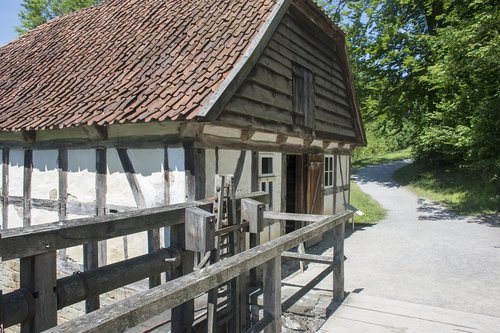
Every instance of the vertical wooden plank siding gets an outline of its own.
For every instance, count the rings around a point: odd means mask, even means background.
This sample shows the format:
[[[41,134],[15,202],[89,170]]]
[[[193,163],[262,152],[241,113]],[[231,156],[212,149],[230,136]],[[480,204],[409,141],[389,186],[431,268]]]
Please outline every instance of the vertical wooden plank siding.
[[[252,192],[259,191],[258,177],[259,163],[259,155],[258,151],[252,151],[251,162],[251,190]]]
[[[8,228],[8,206],[9,184],[9,164],[10,150],[7,146],[2,149],[2,229]]]
[[[23,187],[23,226],[31,226],[31,185],[33,166],[33,151],[30,149],[25,149],[24,154],[24,164]]]
[[[25,257],[20,259],[20,288],[29,289],[32,293],[34,290],[34,257]],[[29,320],[21,323],[21,327],[20,332],[23,333],[30,333],[34,332],[33,324],[33,320]]]
[[[107,183],[107,152],[106,148],[97,148],[96,151],[96,213],[97,216],[102,216],[106,214],[105,209],[106,205]],[[103,266],[107,264],[107,240],[102,241],[98,242],[98,265]]]
[[[270,260],[264,264],[263,290],[264,304],[264,319],[269,316],[272,320],[271,324],[266,327],[264,331],[266,333],[272,333],[281,332],[281,257],[279,256]]]
[[[344,297],[344,238],[345,224],[344,222],[334,227],[334,243],[333,250],[334,254],[333,259],[333,301],[338,302],[343,301]]]
[[[62,148],[58,150],[58,171],[59,205],[58,217],[59,221],[63,221],[67,219],[67,201],[68,173],[68,153],[66,148]],[[66,249],[60,249],[59,252],[59,256],[64,260],[66,260]]]

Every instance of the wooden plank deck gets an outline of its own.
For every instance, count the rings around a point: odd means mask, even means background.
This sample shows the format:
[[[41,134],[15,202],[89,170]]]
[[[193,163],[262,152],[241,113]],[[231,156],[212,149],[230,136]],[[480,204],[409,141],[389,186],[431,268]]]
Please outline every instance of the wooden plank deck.
[[[436,307],[388,299],[360,294],[351,293],[317,332],[322,333],[332,332],[339,333],[352,333],[365,332],[376,333],[399,332],[443,332],[456,332],[493,333],[500,332],[500,318],[496,317],[452,310]]]

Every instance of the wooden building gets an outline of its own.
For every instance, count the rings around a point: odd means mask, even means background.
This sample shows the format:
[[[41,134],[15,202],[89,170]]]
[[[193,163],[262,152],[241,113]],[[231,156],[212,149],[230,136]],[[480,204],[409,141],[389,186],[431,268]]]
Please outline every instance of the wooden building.
[[[12,228],[85,216],[100,215],[204,198],[214,195],[214,174],[234,174],[239,192],[248,192],[261,189],[271,193],[270,210],[303,213],[333,213],[342,210],[349,199],[350,154],[353,147],[366,144],[343,33],[311,0],[264,0],[246,1],[214,0],[190,1],[164,0],[108,0],[94,7],[55,19],[0,48],[0,146],[2,150],[2,228]],[[146,233],[125,239],[119,238],[100,245],[100,265],[148,252]],[[61,254],[80,261],[81,249],[69,249]]]

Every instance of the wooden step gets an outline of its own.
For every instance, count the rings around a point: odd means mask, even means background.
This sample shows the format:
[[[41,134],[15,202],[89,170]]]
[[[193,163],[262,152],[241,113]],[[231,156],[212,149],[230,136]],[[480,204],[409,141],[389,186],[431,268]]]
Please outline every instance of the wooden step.
[[[349,333],[362,332],[443,332],[470,332],[493,333],[500,332],[500,318],[467,312],[453,310],[431,306],[394,300],[363,294],[355,294],[351,293],[340,306],[324,324],[318,332],[324,333],[329,332]]]

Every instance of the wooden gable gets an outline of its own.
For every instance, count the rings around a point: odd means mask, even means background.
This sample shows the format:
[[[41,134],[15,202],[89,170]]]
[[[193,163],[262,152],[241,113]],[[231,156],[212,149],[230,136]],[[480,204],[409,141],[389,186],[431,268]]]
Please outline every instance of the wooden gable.
[[[351,75],[346,58],[345,48],[342,42],[344,37],[340,35],[335,39],[312,21],[299,7],[291,5],[276,28],[254,67],[220,114],[217,120],[223,123],[249,126],[253,128],[303,137],[311,137],[326,140],[332,140],[355,144],[364,144],[364,135],[352,89]]]

